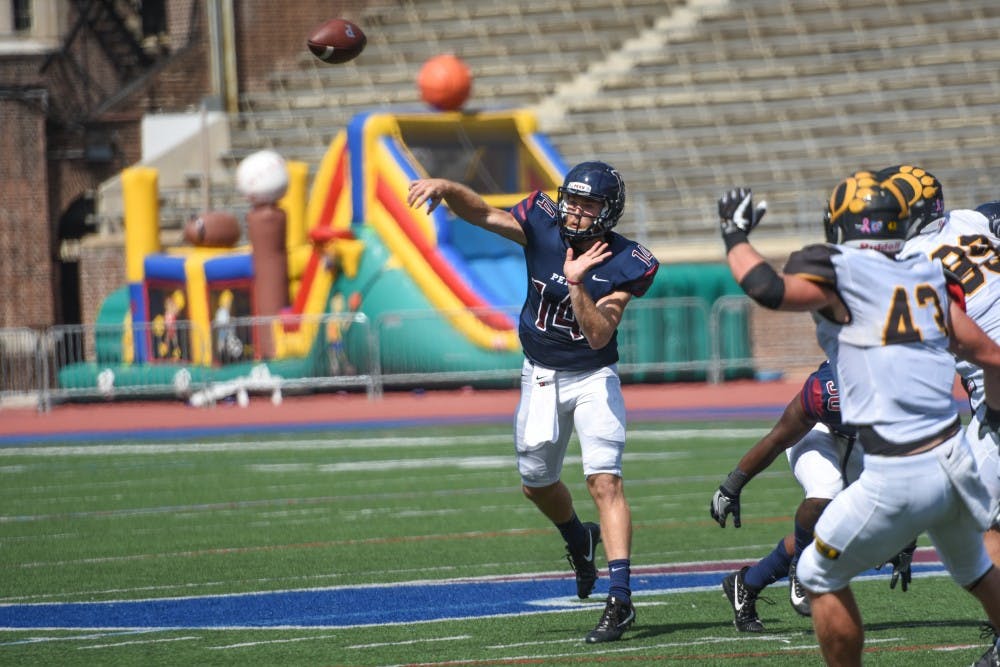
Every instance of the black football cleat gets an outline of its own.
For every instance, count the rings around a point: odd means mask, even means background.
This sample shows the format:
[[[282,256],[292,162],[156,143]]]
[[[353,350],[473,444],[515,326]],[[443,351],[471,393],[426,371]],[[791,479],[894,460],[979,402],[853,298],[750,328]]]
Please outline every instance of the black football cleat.
[[[746,566],[739,571],[728,575],[722,582],[722,588],[732,607],[734,614],[734,626],[741,632],[749,632],[758,633],[764,631],[764,627],[756,611],[755,605],[759,592],[747,586],[744,581],[744,575],[750,566]]]
[[[586,643],[599,643],[619,640],[623,634],[634,622],[636,615],[635,608],[630,600],[617,598],[609,596],[606,603],[605,609],[596,627],[586,637]]]
[[[580,599],[587,599],[593,590],[598,577],[595,563],[596,549],[601,540],[600,526],[592,522],[583,523],[588,535],[588,546],[586,550],[575,554],[567,548],[566,557],[576,575],[577,594]]]

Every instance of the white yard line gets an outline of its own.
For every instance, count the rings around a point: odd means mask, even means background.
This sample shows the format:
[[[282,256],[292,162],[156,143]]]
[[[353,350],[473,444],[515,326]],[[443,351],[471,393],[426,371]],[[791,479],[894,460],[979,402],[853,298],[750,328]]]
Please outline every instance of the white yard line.
[[[113,648],[128,646],[139,645],[153,644],[171,642],[197,640],[202,637],[192,636],[183,636],[185,637],[153,639],[139,641],[139,640],[101,644],[77,647],[78,650],[87,650]]]
[[[336,637],[336,635],[318,635],[311,637],[304,637],[285,639],[280,639],[241,643],[226,645],[204,647],[210,650],[225,650],[258,646],[263,645],[274,644],[291,643],[305,641],[310,641],[322,639],[330,639]]]
[[[471,639],[472,635],[460,635],[458,636],[427,638],[390,642],[351,645],[344,647],[347,649],[365,649],[418,644],[425,643],[451,641],[457,641]]]

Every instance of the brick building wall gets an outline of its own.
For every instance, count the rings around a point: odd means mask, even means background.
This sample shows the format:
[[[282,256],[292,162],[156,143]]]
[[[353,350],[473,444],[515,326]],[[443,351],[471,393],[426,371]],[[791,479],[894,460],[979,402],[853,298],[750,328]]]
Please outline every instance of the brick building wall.
[[[5,131],[0,134],[0,230],[0,283],[6,291],[0,310],[0,327],[44,327],[67,322],[60,293],[60,226],[73,204],[141,157],[141,119],[146,112],[190,111],[212,92],[207,0],[167,0],[168,54],[140,81],[121,82],[98,37],[84,29],[77,32],[67,47],[55,54],[8,55],[0,57],[0,111]],[[264,90],[269,72],[292,65],[303,54],[305,37],[316,26],[335,15],[357,19],[361,8],[373,2],[304,0],[293,7],[268,0],[233,0],[239,91]],[[78,263],[80,320],[91,325],[106,295],[124,283],[124,253],[120,238],[108,237],[72,245],[81,255],[61,258]],[[17,100],[22,90],[34,90],[41,100],[33,105]],[[108,98],[127,86],[129,94],[108,104]],[[103,158],[91,159],[93,146],[108,151]],[[101,109],[80,122],[85,110]],[[85,62],[85,81],[76,71]],[[77,17],[69,16],[65,25],[73,26]]]
[[[108,295],[126,284],[124,241],[122,235],[104,235],[94,234],[83,239],[79,248],[79,261],[81,268],[81,279],[80,284],[82,321],[91,324],[95,322],[101,306]]]
[[[0,116],[3,120],[0,136],[0,196],[0,281],[4,293],[0,301],[0,327],[45,327],[53,322],[53,271],[51,257],[52,240],[49,220],[45,147],[45,120],[44,109],[47,97],[44,90],[36,87],[4,91],[6,95],[0,99]]]

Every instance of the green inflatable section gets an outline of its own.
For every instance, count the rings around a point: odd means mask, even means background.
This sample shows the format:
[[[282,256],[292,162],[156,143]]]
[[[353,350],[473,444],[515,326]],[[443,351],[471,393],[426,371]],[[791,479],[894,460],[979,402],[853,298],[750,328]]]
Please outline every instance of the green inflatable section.
[[[111,364],[117,364],[122,362],[123,345],[123,334],[130,311],[130,303],[128,287],[122,287],[108,295],[103,303],[96,319],[95,336],[96,355],[98,363]]]
[[[362,298],[361,309],[371,320],[371,327],[378,340],[382,373],[390,374],[439,372],[486,371],[521,368],[522,356],[520,352],[486,350],[471,342],[451,325],[446,317],[437,312],[415,283],[402,268],[390,262],[389,252],[374,231],[368,227],[363,227],[355,233],[366,244],[358,275],[353,279],[340,278],[334,288],[346,295],[358,292]],[[516,323],[517,310],[510,312],[511,321]]]

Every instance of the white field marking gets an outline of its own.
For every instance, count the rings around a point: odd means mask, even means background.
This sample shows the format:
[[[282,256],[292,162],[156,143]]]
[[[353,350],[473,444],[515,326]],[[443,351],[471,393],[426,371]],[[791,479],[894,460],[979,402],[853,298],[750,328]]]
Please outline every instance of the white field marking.
[[[72,636],[32,637],[0,643],[0,646],[11,646],[27,644],[60,642],[85,641],[123,635],[145,634],[150,631],[145,630],[138,630],[134,631],[95,633],[90,633],[83,635]]]
[[[471,639],[471,635],[460,635],[458,636],[418,639],[393,642],[376,643],[353,645],[346,646],[347,649],[362,649],[377,648],[393,646],[399,646],[433,642],[455,641]]]
[[[578,638],[568,639],[537,641],[485,646],[486,649],[502,650],[506,649],[539,646],[545,646],[569,643],[579,644],[581,640]],[[659,647],[678,647],[711,643],[731,643],[740,642],[744,637],[706,637],[691,640],[687,642],[681,642],[662,644],[658,644]],[[795,637],[806,637],[806,632],[791,632],[778,634],[762,634],[745,637],[749,639],[753,639],[761,641],[776,641],[790,644]]]
[[[316,469],[322,472],[363,472],[367,471],[378,472],[406,470],[450,468],[471,469],[503,469],[510,468],[513,464],[512,456],[481,456],[479,457],[439,457],[419,459],[370,460],[318,465]]]
[[[381,472],[393,470],[407,470],[449,468],[474,469],[508,469],[514,465],[513,455],[505,456],[434,457],[430,458],[386,460],[368,460],[319,465],[315,468],[322,472]],[[670,460],[689,457],[690,453],[678,452],[654,452],[650,453],[626,453],[623,458],[627,462]],[[563,465],[581,463],[582,459],[578,456],[565,456]]]
[[[487,645],[482,648],[493,650],[504,650],[514,648],[520,648],[530,646],[548,645],[569,644],[578,644],[581,640],[578,638],[570,638],[555,640],[524,642],[496,645]]]
[[[63,456],[101,456],[127,454],[209,453],[294,450],[381,449],[441,447],[473,443],[479,445],[512,444],[512,435],[479,435],[436,437],[340,438],[299,440],[271,440],[247,442],[201,442],[89,445],[0,447],[0,456],[48,457]],[[744,428],[740,429],[673,429],[628,431],[627,439],[652,439],[669,437],[675,439],[748,439],[761,436],[765,429]]]
[[[123,646],[152,644],[181,641],[199,640],[202,637],[192,636],[184,636],[184,637],[143,640],[141,641],[137,640],[77,647],[77,650],[87,650],[122,647]]]
[[[247,642],[235,644],[219,646],[210,646],[205,648],[212,650],[224,650],[257,646],[262,645],[273,644],[290,643],[323,639],[328,639],[336,637],[336,635],[320,635],[312,637],[304,637],[285,639],[280,639],[252,642]]]
[[[865,645],[883,643],[895,643],[903,641],[903,637],[873,638],[866,637],[864,641]],[[783,647],[778,647],[782,650],[791,650],[812,649],[819,650],[821,646],[817,643],[808,644]],[[961,647],[938,647],[930,650],[946,651],[959,650]],[[974,647],[976,645],[970,645],[968,648]]]
[[[705,645],[753,641],[762,642],[790,642],[785,636],[775,635],[756,635],[728,638],[715,637],[683,642],[671,642],[632,647],[619,645],[612,648],[603,649],[595,649],[588,645],[584,645],[581,640],[575,640],[581,643],[581,648],[585,653],[581,652],[509,656],[494,658],[494,661],[510,662],[525,661],[543,661],[558,658],[570,658],[582,655],[613,654],[622,654],[661,648],[681,648]],[[436,665],[447,665],[476,664],[481,663],[482,659],[468,659],[466,660],[449,660],[434,662],[408,663],[405,667],[434,667]],[[401,663],[390,667],[404,667]],[[800,647],[782,647],[796,649]]]
[[[286,473],[295,472],[303,472],[312,470],[315,466],[304,463],[286,463],[282,464],[251,464],[246,467],[251,471],[264,472]]]

